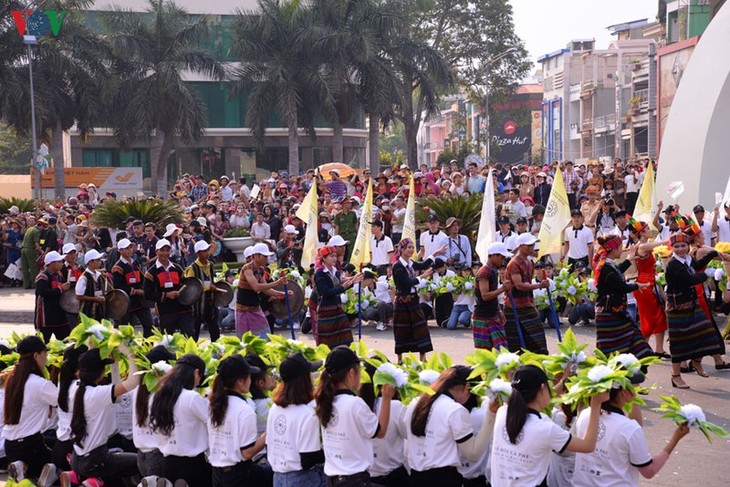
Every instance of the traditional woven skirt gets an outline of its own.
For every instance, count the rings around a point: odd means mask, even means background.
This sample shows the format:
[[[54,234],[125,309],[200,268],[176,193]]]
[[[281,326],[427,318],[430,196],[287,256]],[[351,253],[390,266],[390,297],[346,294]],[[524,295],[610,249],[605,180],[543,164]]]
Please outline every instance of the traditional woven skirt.
[[[596,308],[596,332],[597,342],[596,347],[604,353],[608,355],[614,352],[625,353],[631,353],[639,359],[650,355],[654,352],[646,342],[638,326],[634,323],[626,312],[617,312]]]
[[[522,334],[525,344],[524,348],[532,352],[542,354],[549,354],[548,350],[542,322],[537,308],[533,306],[517,307],[517,316]],[[506,322],[504,326],[506,334],[509,350],[513,352],[518,352],[523,348],[520,342],[518,330],[516,326],[515,319],[511,306],[506,306],[505,313]]]
[[[488,349],[498,349],[502,347],[508,348],[508,343],[505,330],[505,322],[500,314],[485,318],[478,317],[473,315],[471,321],[475,348]]]
[[[419,304],[419,297],[415,294],[403,296],[397,294],[394,309],[393,325],[395,344],[395,354],[411,352],[425,353],[433,350],[433,348],[426,320]]]
[[[349,320],[343,310],[340,304],[327,306],[318,305],[316,320],[318,343],[327,345],[332,348],[342,345],[348,345],[353,342],[353,338]]]
[[[705,356],[724,353],[725,349],[721,335],[701,307],[697,306],[687,310],[675,310],[667,312],[670,349],[673,364],[693,359],[699,359]]]

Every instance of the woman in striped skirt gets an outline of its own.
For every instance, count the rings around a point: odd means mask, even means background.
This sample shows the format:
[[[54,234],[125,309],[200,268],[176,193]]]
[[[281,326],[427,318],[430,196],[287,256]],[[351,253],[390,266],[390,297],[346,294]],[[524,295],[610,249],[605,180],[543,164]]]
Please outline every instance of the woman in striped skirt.
[[[316,290],[320,298],[317,309],[317,323],[318,343],[328,345],[331,349],[340,345],[349,345],[353,340],[350,323],[342,307],[341,297],[347,289],[362,281],[362,274],[358,274],[350,278],[342,278],[340,272],[336,270],[337,256],[335,246],[324,246],[319,251],[316,264],[315,281]]]
[[[705,281],[708,275],[696,272],[718,256],[717,250],[710,251],[698,261],[693,259],[689,252],[690,237],[684,233],[676,233],[669,238],[674,255],[667,265],[666,271],[667,289],[667,312],[670,347],[672,359],[672,386],[683,389],[690,388],[681,377],[680,363],[689,359],[699,376],[708,376],[702,368],[701,361],[702,357],[725,353],[722,339],[705,312],[699,304],[695,286]]]
[[[631,353],[640,358],[653,354],[652,350],[646,342],[639,328],[628,315],[626,294],[635,291],[650,287],[650,283],[627,283],[623,274],[632,264],[628,259],[617,266],[612,260],[621,257],[622,245],[621,237],[617,235],[598,237],[599,248],[594,257],[594,275],[598,291],[595,307],[596,311],[596,320],[597,348],[607,355],[614,352]]]
[[[395,352],[398,357],[398,362],[402,362],[402,353],[419,352],[421,361],[425,361],[426,353],[433,350],[427,323],[420,306],[416,287],[419,282],[416,271],[426,270],[420,277],[429,277],[433,272],[433,256],[430,256],[422,262],[415,262],[411,260],[415,250],[415,246],[411,238],[404,238],[399,242],[396,252],[396,261],[392,268],[393,278],[396,290],[393,322],[395,345]],[[435,251],[433,255],[439,255],[445,253],[445,245]]]

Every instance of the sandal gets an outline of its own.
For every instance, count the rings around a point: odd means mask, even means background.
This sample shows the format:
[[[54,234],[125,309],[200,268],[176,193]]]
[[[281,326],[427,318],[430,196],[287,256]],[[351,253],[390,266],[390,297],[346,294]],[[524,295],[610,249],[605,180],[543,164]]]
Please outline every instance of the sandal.
[[[685,383],[686,384],[677,384],[674,379],[674,378],[681,377],[681,373],[676,375],[672,374],[671,383],[673,388],[684,389],[690,389],[690,386]]]
[[[685,367],[680,367],[680,372],[683,373],[690,373],[695,372],[695,370],[692,364],[692,362],[688,362],[688,365]]]
[[[715,367],[716,370],[729,370],[730,368],[730,363],[726,362],[723,361],[721,364],[716,364]]]
[[[703,369],[700,360],[692,360],[691,362],[694,369],[694,370],[698,376],[705,378],[709,377],[709,373],[708,375]]]

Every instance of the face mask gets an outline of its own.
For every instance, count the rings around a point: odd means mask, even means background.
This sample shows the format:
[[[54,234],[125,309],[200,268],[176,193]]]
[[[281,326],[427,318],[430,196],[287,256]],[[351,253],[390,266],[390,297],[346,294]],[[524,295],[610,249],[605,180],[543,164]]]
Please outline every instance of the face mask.
[[[382,207],[383,211],[388,211],[390,207],[387,205],[385,205]]]

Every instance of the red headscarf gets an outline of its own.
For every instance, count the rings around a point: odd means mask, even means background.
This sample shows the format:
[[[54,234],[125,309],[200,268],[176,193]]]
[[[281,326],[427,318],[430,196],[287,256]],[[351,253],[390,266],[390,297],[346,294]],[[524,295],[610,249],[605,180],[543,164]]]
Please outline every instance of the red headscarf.
[[[593,257],[593,265],[595,282],[598,282],[601,271],[606,262],[608,253],[613,250],[621,248],[622,244],[621,236],[615,235],[603,241],[603,242]]]

